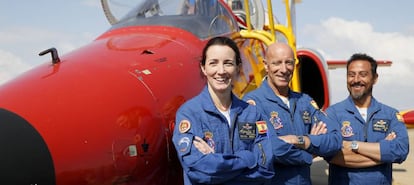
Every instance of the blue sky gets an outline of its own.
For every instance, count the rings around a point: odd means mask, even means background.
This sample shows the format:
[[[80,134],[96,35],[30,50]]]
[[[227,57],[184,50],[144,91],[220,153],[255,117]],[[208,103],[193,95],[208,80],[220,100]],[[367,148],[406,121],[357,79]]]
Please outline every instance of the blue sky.
[[[410,82],[414,80],[414,59],[411,55],[414,51],[414,15],[410,8],[414,7],[414,3],[409,0],[392,1],[388,0],[342,1],[311,0],[303,0],[296,8],[297,43],[298,47],[312,48],[321,53],[325,59],[346,59],[355,52],[363,52],[369,54],[377,59],[385,59],[394,61],[392,66],[379,68],[379,80],[374,89],[374,96],[381,101],[399,109],[414,108],[414,83]],[[110,26],[103,13],[99,0],[38,0],[34,1],[20,0],[0,1],[0,84],[50,59],[44,56],[40,57],[38,53],[51,47],[56,47],[61,55],[87,44],[107,30]],[[345,70],[339,69],[329,71],[329,76],[332,102],[334,103],[343,99],[348,95],[345,82]]]

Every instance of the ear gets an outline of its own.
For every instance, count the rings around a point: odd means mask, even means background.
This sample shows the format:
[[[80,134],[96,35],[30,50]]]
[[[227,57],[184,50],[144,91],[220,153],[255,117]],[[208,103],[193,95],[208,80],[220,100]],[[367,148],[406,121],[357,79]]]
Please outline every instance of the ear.
[[[264,67],[267,74],[268,71],[268,67],[266,59],[263,59]]]
[[[241,71],[242,65],[243,64],[239,63],[236,68],[237,73],[235,73],[239,75]]]
[[[205,66],[204,66],[200,64],[200,66],[201,72],[205,75],[203,76],[207,76],[205,69]]]
[[[374,84],[376,84],[378,80],[378,74],[375,74],[374,77]]]

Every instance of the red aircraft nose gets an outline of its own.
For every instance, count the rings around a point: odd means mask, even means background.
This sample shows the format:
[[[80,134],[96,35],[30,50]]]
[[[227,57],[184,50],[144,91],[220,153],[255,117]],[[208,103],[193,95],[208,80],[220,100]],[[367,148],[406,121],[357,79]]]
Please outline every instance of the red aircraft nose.
[[[4,109],[0,109],[0,119],[2,123],[0,126],[0,146],[2,151],[0,154],[1,163],[0,168],[1,173],[0,184],[55,184],[55,173],[52,158],[46,144],[40,134],[28,122],[18,115],[14,114],[14,113]]]

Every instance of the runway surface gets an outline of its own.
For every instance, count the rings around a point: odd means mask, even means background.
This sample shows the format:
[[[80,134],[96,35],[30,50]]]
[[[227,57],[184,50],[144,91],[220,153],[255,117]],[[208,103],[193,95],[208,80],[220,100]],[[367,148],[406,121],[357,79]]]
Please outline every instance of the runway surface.
[[[414,184],[414,129],[412,128],[408,130],[410,149],[407,159],[401,164],[393,164],[393,178],[394,180],[393,185],[410,185]],[[325,161],[320,158],[315,158],[311,168],[311,176],[313,185],[327,185],[328,175],[328,165]]]

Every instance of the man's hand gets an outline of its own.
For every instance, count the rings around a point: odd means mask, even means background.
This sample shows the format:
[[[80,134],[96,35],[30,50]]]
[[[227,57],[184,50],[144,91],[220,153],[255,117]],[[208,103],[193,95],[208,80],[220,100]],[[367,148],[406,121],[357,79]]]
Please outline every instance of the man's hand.
[[[352,147],[351,146],[352,142],[350,141],[345,141],[345,140],[341,143],[343,143],[342,146],[342,150],[348,151],[352,151]]]
[[[303,143],[302,145],[298,143],[298,136],[294,135],[286,135],[282,136],[277,137],[287,143],[295,145],[297,147],[305,150],[306,149],[310,146],[311,142],[309,138],[310,137],[304,136],[303,137],[304,141],[304,145]]]
[[[317,135],[326,134],[327,132],[326,124],[321,121],[315,124],[314,123],[311,129],[310,134],[311,135]]]
[[[283,136],[279,136],[279,139],[283,140],[285,142],[291,144],[297,144],[297,136],[295,135],[285,135]]]
[[[202,153],[204,154],[215,153],[213,149],[201,138],[197,136],[196,135],[193,141],[194,146]]]
[[[392,132],[387,135],[385,139],[385,140],[389,140],[389,141],[394,139],[398,136],[395,134],[396,133],[392,131]]]

